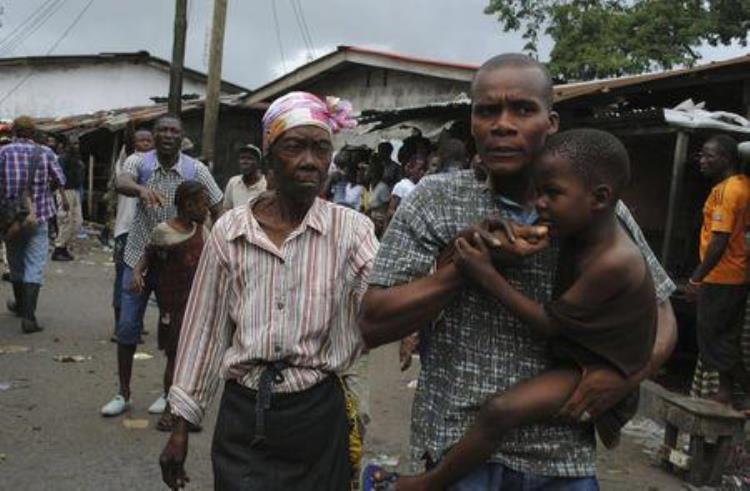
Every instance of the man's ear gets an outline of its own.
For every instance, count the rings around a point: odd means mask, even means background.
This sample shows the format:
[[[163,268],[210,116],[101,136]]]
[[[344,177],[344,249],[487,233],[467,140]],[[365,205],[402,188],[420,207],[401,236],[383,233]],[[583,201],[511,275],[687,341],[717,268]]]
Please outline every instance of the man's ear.
[[[557,133],[559,129],[559,122],[560,120],[559,115],[555,110],[550,110],[548,115],[549,123],[549,127],[546,135],[551,135]]]
[[[607,208],[612,205],[614,194],[613,190],[611,186],[607,184],[599,184],[592,189],[591,194],[593,198],[593,210],[601,210]]]

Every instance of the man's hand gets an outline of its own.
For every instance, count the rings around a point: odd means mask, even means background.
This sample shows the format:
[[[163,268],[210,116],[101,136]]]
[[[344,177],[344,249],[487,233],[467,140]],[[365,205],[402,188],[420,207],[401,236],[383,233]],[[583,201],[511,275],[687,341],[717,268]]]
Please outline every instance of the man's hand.
[[[400,342],[399,351],[400,371],[406,371],[411,366],[413,353],[418,349],[419,343],[419,333],[415,333],[404,338]]]
[[[693,282],[691,279],[685,286],[683,291],[684,291],[685,300],[692,303],[696,302],[698,297],[698,292],[699,294],[701,284],[698,282]]]
[[[139,194],[140,198],[144,202],[146,206],[151,207],[161,207],[166,205],[167,203],[166,197],[161,193],[149,188],[142,187]]]
[[[159,458],[159,463],[161,468],[163,482],[173,490],[184,488],[189,481],[189,479],[184,469],[184,463],[186,459],[188,448],[188,439],[187,422],[181,418],[177,418],[175,428]]]
[[[132,280],[130,286],[130,291],[137,294],[141,294],[145,287],[145,282],[144,277],[142,272],[137,269],[133,271],[133,275]]]
[[[596,366],[594,367],[586,367],[583,371],[581,380],[572,395],[560,411],[561,416],[577,421],[586,421],[595,418],[624,398],[634,388],[632,383],[615,370],[604,366]]]

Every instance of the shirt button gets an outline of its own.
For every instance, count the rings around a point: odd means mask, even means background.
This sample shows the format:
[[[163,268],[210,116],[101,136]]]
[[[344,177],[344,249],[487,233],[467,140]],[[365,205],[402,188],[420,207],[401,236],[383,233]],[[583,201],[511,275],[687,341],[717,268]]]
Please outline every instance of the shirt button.
[[[277,307],[279,310],[283,310],[284,306],[284,303],[283,302],[279,302],[277,303]]]

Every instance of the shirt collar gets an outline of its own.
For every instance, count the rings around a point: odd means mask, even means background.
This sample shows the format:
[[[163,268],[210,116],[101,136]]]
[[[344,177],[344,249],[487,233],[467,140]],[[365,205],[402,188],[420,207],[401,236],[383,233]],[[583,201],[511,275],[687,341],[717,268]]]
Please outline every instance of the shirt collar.
[[[184,171],[184,159],[181,151],[178,155],[178,160],[176,164],[170,168],[163,167],[159,160],[158,155],[159,154],[155,154],[156,159],[157,169],[161,169],[165,172],[176,171],[183,179],[185,178]]]
[[[252,199],[242,208],[244,212],[236,215],[229,225],[227,233],[227,238],[231,241],[243,235],[250,241],[258,237],[262,230],[252,212],[252,208],[255,202],[261,198],[262,194]],[[308,227],[323,235],[327,234],[330,210],[328,205],[321,198],[316,198],[299,227],[289,237],[297,235]]]
[[[539,217],[535,207],[534,206],[526,207],[515,201],[501,194],[493,192],[487,180],[486,182],[481,183],[482,191],[490,194],[493,198],[497,200],[502,207],[506,210],[511,219],[525,225],[530,225],[535,223]]]

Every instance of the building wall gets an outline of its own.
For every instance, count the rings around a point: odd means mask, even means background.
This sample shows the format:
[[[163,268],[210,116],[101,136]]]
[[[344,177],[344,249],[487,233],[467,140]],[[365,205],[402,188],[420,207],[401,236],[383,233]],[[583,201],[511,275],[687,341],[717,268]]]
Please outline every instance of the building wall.
[[[461,82],[390,70],[361,66],[354,66],[331,74],[313,83],[302,86],[299,90],[305,90],[320,95],[333,95],[347,99],[353,104],[355,114],[367,109],[385,109],[421,105],[452,100],[463,93],[468,94],[470,86],[469,82]],[[340,146],[345,143],[375,145],[384,134],[366,134],[346,133],[335,138],[336,145]],[[384,136],[398,136],[393,131]]]
[[[169,73],[156,67],[128,62],[90,64],[86,63],[27,67],[3,67],[0,79],[0,100],[23,80],[19,88],[9,97],[0,103],[0,118],[10,119],[23,114],[39,117],[53,117],[83,114],[103,110],[152,104],[150,97],[167,95],[169,91]],[[205,84],[185,78],[183,82],[183,94],[205,94]],[[31,73],[30,77],[23,81]]]

